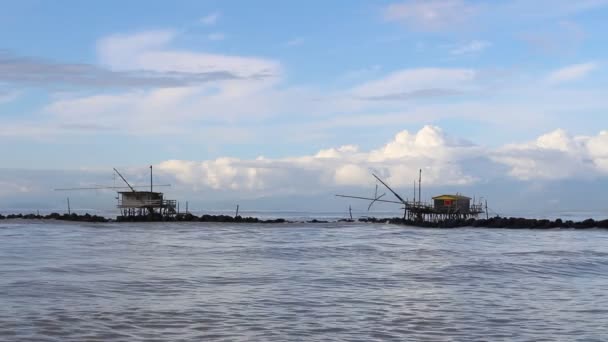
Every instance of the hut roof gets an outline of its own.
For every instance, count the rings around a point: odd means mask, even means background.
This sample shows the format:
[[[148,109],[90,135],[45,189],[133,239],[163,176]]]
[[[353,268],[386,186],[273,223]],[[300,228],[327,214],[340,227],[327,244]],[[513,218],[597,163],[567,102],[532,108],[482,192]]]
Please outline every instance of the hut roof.
[[[157,195],[161,195],[164,193],[160,192],[159,192],[141,191],[120,191],[117,193],[122,194],[130,194],[137,195],[146,194]]]
[[[433,197],[433,200],[470,200],[471,198],[466,196],[458,195],[445,194],[441,195]]]

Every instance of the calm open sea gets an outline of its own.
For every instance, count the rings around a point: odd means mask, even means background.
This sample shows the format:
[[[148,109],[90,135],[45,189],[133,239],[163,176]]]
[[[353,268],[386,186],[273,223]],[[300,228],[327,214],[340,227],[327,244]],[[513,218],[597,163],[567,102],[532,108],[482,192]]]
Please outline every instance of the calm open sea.
[[[0,221],[0,341],[419,341],[604,341],[608,339],[608,230],[550,230],[422,229],[387,225],[347,224],[242,225],[190,223],[106,224]]]

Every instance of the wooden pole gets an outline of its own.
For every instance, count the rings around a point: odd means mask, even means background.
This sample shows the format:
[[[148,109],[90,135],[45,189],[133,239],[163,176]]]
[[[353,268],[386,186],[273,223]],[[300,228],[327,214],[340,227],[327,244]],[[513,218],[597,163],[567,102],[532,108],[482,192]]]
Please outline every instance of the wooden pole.
[[[350,220],[354,219],[353,218],[352,213],[352,209],[350,205],[349,206],[349,210]]]
[[[418,199],[419,203],[421,203],[421,181],[422,169],[420,169],[419,172],[419,179],[418,192],[419,190]]]
[[[188,214],[188,201],[186,201],[186,214]]]
[[[237,203],[236,209],[235,218],[238,217],[239,211],[239,206]]]
[[[487,200],[485,200],[485,207],[486,215],[486,219],[489,219],[489,215],[488,210]]]
[[[71,215],[70,201],[68,196],[67,198],[67,204],[68,210],[68,214]]]

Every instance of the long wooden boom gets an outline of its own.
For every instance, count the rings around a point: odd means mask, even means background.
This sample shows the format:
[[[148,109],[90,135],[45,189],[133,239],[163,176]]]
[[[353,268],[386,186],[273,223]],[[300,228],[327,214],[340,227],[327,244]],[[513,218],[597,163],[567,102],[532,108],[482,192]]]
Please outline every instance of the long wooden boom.
[[[396,202],[402,204],[407,204],[405,200],[394,191],[383,181],[376,175],[375,174],[371,174],[381,183],[390,191],[394,194],[394,196],[398,198],[401,202]]]
[[[109,190],[116,189],[114,190],[123,189],[130,189],[130,188],[125,186],[121,187],[117,186],[99,186],[97,187],[87,187],[65,188],[58,188],[53,190],[58,191],[66,191],[87,190],[100,190],[109,189]],[[147,185],[143,185],[141,186],[137,185],[133,185],[131,188],[137,188],[148,187]],[[168,184],[159,184],[161,185],[156,185],[154,186],[161,187],[168,187],[172,185]]]
[[[380,202],[392,203],[399,204],[404,204],[401,202],[388,200],[384,200],[371,198],[355,196],[343,195],[337,194],[336,197],[350,198],[357,199],[373,201]]]
[[[120,173],[116,168],[113,168],[114,170],[127,185],[133,192],[137,192],[136,191],[127,181]]]

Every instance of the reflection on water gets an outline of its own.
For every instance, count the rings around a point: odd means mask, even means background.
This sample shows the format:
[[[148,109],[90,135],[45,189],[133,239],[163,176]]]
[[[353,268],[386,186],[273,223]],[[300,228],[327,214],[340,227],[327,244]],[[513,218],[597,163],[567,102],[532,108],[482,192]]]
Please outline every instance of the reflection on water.
[[[441,230],[363,224],[285,225],[169,224],[103,224],[17,223],[0,221],[0,340],[37,341],[179,341],[238,340],[298,341],[341,340],[345,341],[426,340],[440,341],[503,340],[599,341],[608,336],[608,247],[608,230],[577,231],[557,230],[548,231],[459,229]]]

